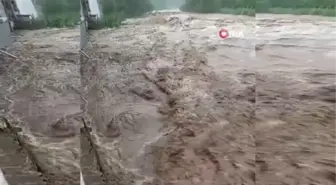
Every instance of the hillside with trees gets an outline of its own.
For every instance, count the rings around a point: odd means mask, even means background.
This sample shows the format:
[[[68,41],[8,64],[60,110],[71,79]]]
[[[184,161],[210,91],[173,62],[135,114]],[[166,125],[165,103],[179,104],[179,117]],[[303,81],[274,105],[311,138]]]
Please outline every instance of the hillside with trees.
[[[80,19],[80,6],[79,1],[59,0],[37,0],[37,6],[41,8],[39,8],[43,17],[44,22],[45,26],[50,27],[72,27],[77,25]]]
[[[181,9],[185,11],[191,12],[208,13],[218,13],[237,14],[241,14],[253,16],[257,13],[274,13],[297,14],[322,15],[327,16],[335,16],[335,0],[187,0]]]
[[[136,17],[140,16],[148,11],[175,8],[179,8],[183,11],[189,12],[206,13],[242,14],[243,15],[254,16],[258,13],[274,13],[278,14],[282,13],[289,14],[307,14],[312,15],[335,16],[335,0],[169,0],[104,0],[98,0],[102,11],[104,25],[107,27],[116,27],[122,24],[120,23],[127,18]],[[45,24],[49,27],[70,27],[78,24],[80,7],[78,1],[60,0],[37,0],[44,18],[43,17]]]

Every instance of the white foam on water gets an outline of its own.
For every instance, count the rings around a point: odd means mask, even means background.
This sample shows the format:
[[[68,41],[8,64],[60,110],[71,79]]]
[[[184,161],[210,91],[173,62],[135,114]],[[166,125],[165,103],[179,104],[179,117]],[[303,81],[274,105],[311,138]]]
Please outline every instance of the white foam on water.
[[[1,169],[0,170],[0,185],[9,185],[5,178],[3,173]]]
[[[85,183],[83,177],[82,172],[80,172],[80,185],[85,185]]]

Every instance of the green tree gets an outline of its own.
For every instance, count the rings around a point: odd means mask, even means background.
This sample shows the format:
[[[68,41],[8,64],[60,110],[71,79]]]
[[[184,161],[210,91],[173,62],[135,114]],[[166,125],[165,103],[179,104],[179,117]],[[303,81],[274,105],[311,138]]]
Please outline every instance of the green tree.
[[[75,26],[79,20],[80,16],[80,6],[79,2],[75,1],[63,0],[40,0],[36,2],[41,6],[41,10],[43,15],[45,26],[50,27],[64,27]]]
[[[153,5],[151,4],[150,0],[141,0],[143,1],[135,0],[100,0],[99,2],[102,8],[104,23],[105,21],[105,26],[110,27],[115,27],[120,25],[122,21],[128,18],[136,17],[142,15],[142,14],[152,10],[153,9]]]

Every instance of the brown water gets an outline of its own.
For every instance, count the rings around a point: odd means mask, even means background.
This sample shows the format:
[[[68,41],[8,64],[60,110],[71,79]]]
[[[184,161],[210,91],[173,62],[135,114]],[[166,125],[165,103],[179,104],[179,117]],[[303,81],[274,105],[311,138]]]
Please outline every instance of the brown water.
[[[5,57],[2,63],[0,73],[0,93],[1,117],[4,116],[8,119],[11,126],[21,128],[22,132],[17,132],[6,125],[2,121],[2,128],[6,128],[1,133],[0,149],[1,153],[0,165],[7,180],[10,185],[19,184],[35,184],[37,185],[48,184],[73,184],[79,183],[79,158],[80,146],[78,121],[76,121],[77,114],[80,113],[80,105],[81,101],[79,92],[80,85],[79,62],[79,56],[76,48],[79,40],[78,30],[54,29],[45,30],[21,32],[22,36],[17,35],[14,50],[13,48],[10,52],[19,58],[16,59]],[[15,141],[15,137],[19,142]]]
[[[95,137],[102,161],[102,167],[106,180],[110,182],[118,181],[118,184],[160,184],[167,183],[179,185],[198,184],[228,184],[233,183],[250,184],[256,181],[260,184],[269,184],[274,182],[299,183],[305,184],[311,182],[322,184],[331,183],[334,170],[327,166],[334,164],[334,133],[335,75],[333,50],[335,45],[335,22],[325,18],[307,16],[271,15],[258,15],[257,19],[237,16],[219,15],[202,15],[171,12],[152,14],[141,19],[130,20],[121,28],[93,32],[92,47],[86,73],[87,81],[87,113],[92,117]],[[218,31],[222,28],[244,33],[224,40],[218,37]]]
[[[92,32],[91,42],[88,48],[89,58],[81,57],[81,64],[76,49],[78,37],[76,30],[44,30],[37,32],[28,32],[18,39],[17,46],[13,53],[21,57],[18,61],[5,57],[5,67],[1,68],[1,114],[21,120],[19,124],[12,124],[26,129],[20,134],[27,145],[13,156],[13,152],[21,147],[3,132],[2,137],[0,166],[10,166],[2,168],[9,184],[21,184],[16,176],[11,179],[10,174],[23,174],[35,182],[43,178],[26,163],[27,152],[31,151],[38,158],[37,163],[44,168],[43,177],[49,179],[52,184],[72,184],[80,182],[80,168],[86,184],[108,184],[133,185],[166,184],[182,185],[261,184],[330,184],[334,182],[335,120],[335,56],[333,51],[335,46],[335,22],[327,18],[308,16],[274,15],[258,15],[254,18],[216,14],[202,15],[177,12],[154,12],[142,18],[129,20],[120,29],[106,29]],[[221,27],[240,34],[224,40],[219,38],[218,33]],[[79,134],[79,128],[84,126],[79,111],[84,111],[84,120],[92,129],[91,134]],[[59,126],[50,127],[61,117],[66,117]],[[19,163],[14,166],[12,161]]]

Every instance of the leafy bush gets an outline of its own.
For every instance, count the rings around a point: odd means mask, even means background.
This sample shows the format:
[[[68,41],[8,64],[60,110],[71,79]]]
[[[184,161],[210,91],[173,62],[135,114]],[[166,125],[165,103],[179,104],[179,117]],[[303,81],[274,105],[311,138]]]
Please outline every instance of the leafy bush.
[[[326,8],[295,8],[297,9],[289,8],[271,8],[267,10],[267,13],[280,14],[286,14],[303,15],[317,15],[328,16],[333,17],[331,16],[336,16],[336,13],[334,9]]]
[[[140,0],[98,0],[100,5],[103,17],[103,24],[107,27],[116,27],[120,26],[122,21],[128,18],[140,16],[144,13],[156,9],[174,8],[181,5],[180,9],[187,12],[210,13],[241,14],[251,16],[255,16],[255,13],[275,13],[298,14],[305,14],[331,16],[335,16],[335,0]],[[40,7],[43,18],[44,26],[51,27],[71,27],[78,24],[80,17],[80,6],[78,0],[37,0],[37,3]]]
[[[108,27],[113,27],[120,26],[122,21],[126,19],[127,18],[136,17],[142,15],[142,14],[147,12],[153,10],[153,6],[150,1],[151,0],[144,0],[140,1],[136,0],[101,0],[99,1],[101,8],[102,6],[103,19],[104,25]]]
[[[80,19],[80,6],[79,1],[59,0],[39,0],[37,5],[40,5],[43,18],[45,26],[50,27],[71,27],[77,25]]]
[[[303,14],[318,15],[331,16],[335,16],[335,1],[333,0],[280,0],[282,1],[276,0],[258,0],[256,1],[257,5],[257,12],[260,13],[275,13],[296,14]]]
[[[185,0],[152,0],[149,2],[151,2],[155,10],[170,9],[175,9],[180,8],[184,3],[185,5]]]
[[[188,12],[211,13],[239,14],[253,16],[257,13],[275,13],[298,14],[309,14],[314,15],[335,16],[335,0],[187,0],[181,9]]]
[[[255,14],[255,0],[187,0],[186,3],[180,8],[184,11],[190,12],[209,13],[217,13],[236,14],[242,14],[252,16],[256,15]]]
[[[44,25],[48,27],[71,27],[77,25],[80,19],[80,5],[79,0],[37,0],[37,4],[41,7],[41,12],[43,17]],[[136,17],[141,15],[146,12],[153,10],[153,6],[150,0],[98,0],[100,5],[103,17],[103,22],[104,26],[111,27],[115,27],[120,26],[121,22],[127,18]]]

